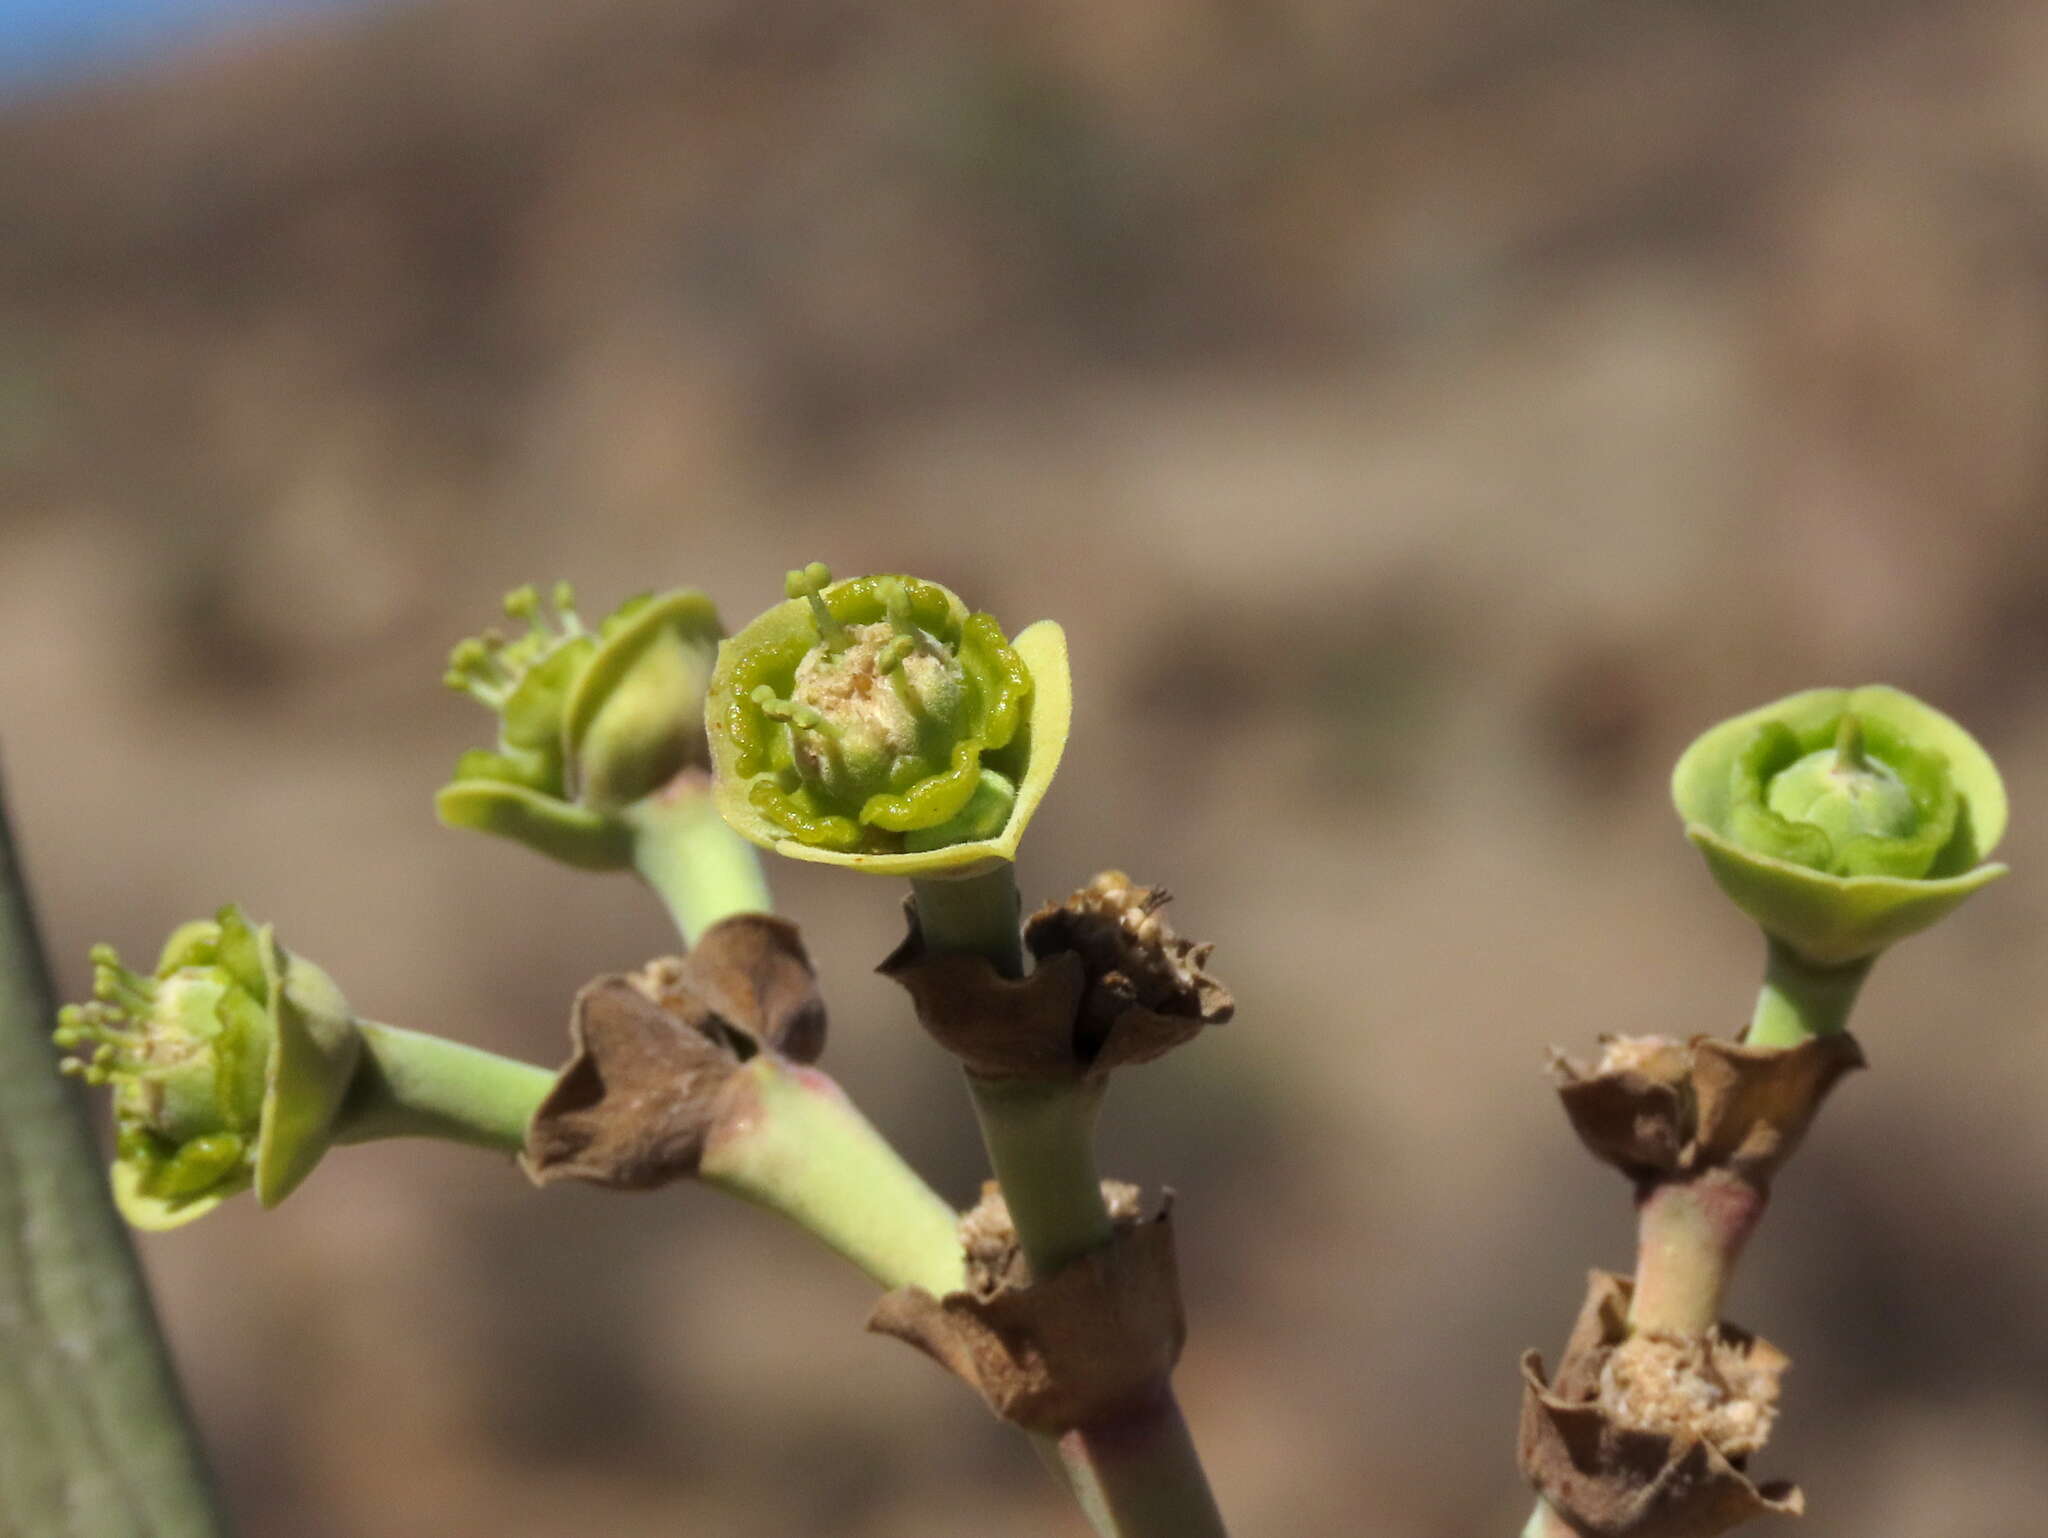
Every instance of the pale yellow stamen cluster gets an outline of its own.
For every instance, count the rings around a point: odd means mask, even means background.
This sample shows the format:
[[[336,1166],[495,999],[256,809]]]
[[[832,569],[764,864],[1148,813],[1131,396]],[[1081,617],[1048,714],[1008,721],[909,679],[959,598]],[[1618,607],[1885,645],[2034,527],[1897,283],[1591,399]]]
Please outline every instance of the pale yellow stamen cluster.
[[[944,654],[926,637],[904,650],[897,632],[887,621],[846,626],[847,643],[835,650],[824,642],[812,648],[797,666],[792,689],[793,704],[813,710],[834,726],[841,751],[863,758],[914,754],[920,746],[920,719],[949,713],[960,684]],[[818,756],[829,748],[811,732],[798,731],[792,745],[801,767],[812,773],[819,766],[805,764],[806,755]]]
[[[1635,1335],[1615,1348],[1602,1367],[1599,1396],[1601,1405],[1619,1425],[1676,1437],[1705,1439],[1729,1459],[1747,1458],[1765,1446],[1777,1414],[1778,1387],[1776,1374],[1752,1365],[1747,1350],[1720,1337],[1684,1337],[1649,1333]]]

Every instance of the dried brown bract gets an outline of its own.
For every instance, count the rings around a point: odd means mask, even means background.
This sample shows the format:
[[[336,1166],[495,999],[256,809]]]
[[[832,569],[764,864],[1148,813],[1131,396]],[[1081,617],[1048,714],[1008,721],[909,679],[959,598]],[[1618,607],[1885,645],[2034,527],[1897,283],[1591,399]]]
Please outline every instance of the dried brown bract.
[[[1116,1227],[1110,1245],[1074,1260],[1042,1283],[1029,1282],[1002,1199],[991,1185],[960,1227],[969,1258],[969,1289],[940,1299],[917,1287],[891,1292],[878,1303],[867,1328],[910,1343],[975,1389],[996,1415],[1030,1430],[1053,1434],[1104,1421],[1155,1398],[1163,1390],[1185,1342],[1185,1329],[1174,1257],[1169,1204],[1150,1220],[1141,1218],[1137,1188],[1105,1181],[1103,1193]]]
[[[1054,1079],[1104,1075],[1116,1068],[1153,1060],[1212,1025],[1229,1021],[1235,1007],[1228,989],[1204,970],[1212,946],[1177,937],[1160,912],[1169,897],[1162,889],[1137,886],[1120,872],[1105,872],[1065,901],[1039,909],[1025,925],[1024,939],[1037,963],[1029,978],[1007,980],[978,955],[926,953],[913,908],[908,937],[877,969],[910,991],[921,1024],[972,1071],[986,1077]]]
[[[741,914],[709,927],[688,956],[660,958],[644,967],[634,980],[651,999],[698,1028],[740,1033],[742,1056],[751,1055],[751,1045],[771,1048],[790,1061],[811,1063],[823,1054],[827,1020],[825,1006],[797,924],[768,914]]]
[[[825,1013],[798,929],[787,921],[764,915],[740,915],[711,927],[688,957],[653,961],[636,974],[600,976],[577,994],[570,1022],[572,1055],[529,1126],[523,1164],[537,1185],[573,1178],[616,1189],[648,1189],[696,1173],[707,1140],[729,1110],[731,1080],[741,1064],[765,1049],[805,1062],[816,1058],[825,1038]]]
[[[1762,1340],[1723,1323],[1707,1337],[1684,1338],[1628,1332],[1629,1282],[1623,1277],[1595,1271],[1554,1383],[1545,1384],[1540,1356],[1532,1351],[1522,1359],[1525,1382],[1518,1455],[1524,1476],[1573,1528],[1591,1538],[1709,1538],[1759,1514],[1800,1514],[1804,1498],[1784,1482],[1760,1488],[1743,1472],[1747,1458],[1762,1448],[1774,1421],[1786,1356]]]
[[[1204,1027],[1228,1022],[1235,1010],[1230,990],[1204,970],[1214,945],[1183,939],[1166,923],[1163,910],[1171,895],[1163,888],[1136,885],[1122,871],[1106,871],[1062,902],[1041,907],[1024,925],[1025,944],[1041,965],[1066,954],[1080,957],[1087,981],[1078,1022],[1077,1052],[1090,1064],[1107,1068],[1148,1061],[1193,1037]]]
[[[1007,1202],[997,1181],[984,1181],[979,1203],[961,1216],[959,1227],[967,1264],[967,1291],[986,1298],[1007,1287],[1022,1287],[1030,1282],[1030,1274]],[[1113,1225],[1120,1229],[1139,1221],[1143,1196],[1138,1186],[1106,1179],[1101,1184],[1103,1199]]]
[[[1555,1056],[1560,1098],[1577,1134],[1592,1153],[1639,1181],[1685,1177],[1710,1168],[1728,1168],[1761,1188],[1795,1149],[1833,1086],[1865,1060],[1854,1038],[1846,1034],[1816,1038],[1791,1048],[1757,1048],[1703,1036],[1686,1043],[1658,1037],[1604,1037],[1602,1061],[1588,1070]]]

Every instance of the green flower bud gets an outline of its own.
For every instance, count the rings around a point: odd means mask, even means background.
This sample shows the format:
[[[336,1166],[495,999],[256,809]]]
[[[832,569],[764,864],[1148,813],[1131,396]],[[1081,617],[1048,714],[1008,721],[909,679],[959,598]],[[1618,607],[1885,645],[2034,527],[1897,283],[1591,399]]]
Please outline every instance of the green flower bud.
[[[973,612],[944,587],[900,574],[833,582],[826,568],[816,563],[788,576],[787,601],[769,610],[720,647],[706,708],[719,806],[727,821],[748,840],[792,857],[895,875],[967,875],[1010,859],[1056,768],[1068,732],[1071,698],[1064,634],[1056,624],[1040,621],[1009,642],[992,616]]]
[[[1985,750],[1953,720],[1889,686],[1807,691],[1719,724],[1688,747],[1673,773],[1673,796],[1688,831],[1724,891],[1769,933],[1814,967],[1838,967],[1870,958],[1893,942],[1929,926],[2006,868],[1981,862],[2003,833],[2008,809],[2000,776]]]
[[[361,1049],[355,1018],[327,973],[278,946],[269,926],[255,927],[232,905],[213,920],[186,924],[172,934],[152,975],[130,971],[107,945],[94,948],[94,1001],[64,1008],[53,1039],[74,1054],[62,1064],[64,1071],[113,1090],[117,1154],[111,1173],[116,1204],[133,1225],[152,1231],[180,1226],[252,1185],[264,1206],[276,1205],[301,1182],[326,1150]]]
[[[505,613],[528,628],[514,639],[489,631],[454,648],[446,681],[500,714],[499,747],[463,754],[452,781],[436,797],[443,822],[510,837],[570,865],[607,870],[631,865],[631,836],[621,813],[689,770],[709,771],[703,719],[705,690],[722,628],[710,600],[690,589],[631,598],[590,631],[578,617],[568,584],[555,587],[551,622],[535,588],[519,588],[505,598]]]

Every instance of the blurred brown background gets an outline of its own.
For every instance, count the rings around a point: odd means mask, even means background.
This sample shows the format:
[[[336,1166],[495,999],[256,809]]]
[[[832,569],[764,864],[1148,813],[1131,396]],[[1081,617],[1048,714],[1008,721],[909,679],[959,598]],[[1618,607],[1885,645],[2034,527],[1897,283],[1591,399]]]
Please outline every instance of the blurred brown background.
[[[1663,781],[1678,748],[1710,721],[1801,686],[1889,680],[1975,728],[2009,775],[2014,877],[1879,968],[1858,1020],[1875,1069],[1847,1084],[1781,1188],[1732,1305],[1798,1360],[1768,1471],[1804,1479],[1813,1537],[2038,1538],[2048,1497],[2048,945],[2048,10],[2032,0],[1443,0],[862,5],[719,0],[426,0],[257,31],[0,104],[0,739],[63,983],[75,995],[94,938],[146,955],[173,921],[237,898],[332,970],[365,1013],[552,1060],[575,986],[672,944],[645,893],[434,825],[430,794],[488,718],[438,686],[441,657],[517,581],[572,577],[595,609],[648,585],[701,584],[742,622],[800,561],[930,574],[1016,625],[1052,613],[1074,640],[1080,715],[1067,766],[1024,852],[1026,895],[1054,895],[1110,863],[1171,886],[1243,1002],[1229,1029],[1117,1084],[1103,1136],[1114,1173],[1177,1187],[1193,1336],[1180,1382],[1227,1510],[1241,1534],[1507,1538],[1528,1508],[1511,1463],[1519,1349],[1560,1345],[1588,1265],[1628,1263],[1626,1188],[1578,1152],[1541,1075],[1545,1049],[1615,1030],[1731,1031],[1746,1015],[1762,950],[1680,840]],[[533,1193],[511,1169],[464,1151],[389,1145],[339,1156],[275,1215],[242,1204],[145,1249],[245,1538],[1031,1536],[1080,1530],[1025,1450],[921,1358],[859,1331],[869,1287],[797,1237],[708,1194]],[[982,1168],[958,1082],[870,967],[896,935],[895,890],[827,872],[773,873],[829,975],[836,1072],[952,1198],[969,1198]]]

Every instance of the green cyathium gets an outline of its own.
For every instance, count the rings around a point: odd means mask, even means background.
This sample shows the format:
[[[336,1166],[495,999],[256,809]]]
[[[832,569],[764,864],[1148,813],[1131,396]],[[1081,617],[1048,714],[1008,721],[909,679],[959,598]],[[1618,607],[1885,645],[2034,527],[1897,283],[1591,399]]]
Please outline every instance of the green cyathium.
[[[1798,965],[1827,971],[1866,962],[1894,942],[1930,925],[2006,869],[1983,861],[2003,833],[2007,811],[2003,785],[1988,753],[1954,721],[1911,696],[1886,686],[1805,691],[1720,724],[1692,743],[1673,772],[1673,800],[1718,884]]]
[[[270,932],[232,907],[173,932],[153,973],[131,971],[106,945],[94,948],[94,1000],[62,1009],[53,1039],[69,1052],[64,1071],[112,1091],[117,1151],[110,1178],[118,1210],[136,1227],[162,1231],[194,1220],[246,1189],[270,1207],[295,1190],[332,1146],[398,1136],[422,1136],[512,1152],[521,1147],[527,1122],[555,1076],[547,1071],[441,1038],[360,1019],[322,968],[285,950]]]
[[[869,576],[833,583],[826,567],[816,563],[788,575],[786,598],[721,646],[706,713],[720,809],[729,823],[751,841],[789,856],[899,875],[967,873],[1011,858],[1025,826],[1048,785],[1066,738],[1070,705],[1064,637],[1057,626],[1043,621],[1008,642],[993,616],[972,612],[947,588],[905,575]]]
[[[436,797],[442,821],[511,838],[560,861],[586,869],[621,869],[634,865],[634,836],[625,814],[693,768],[707,770],[702,701],[722,628],[710,600],[692,589],[631,598],[591,630],[578,616],[572,590],[563,582],[552,591],[552,619],[534,587],[518,588],[505,599],[506,614],[527,628],[514,638],[491,631],[455,646],[445,680],[500,715],[497,747],[463,754],[452,780]]]
[[[53,1038],[72,1053],[64,1070],[112,1090],[117,1131],[112,1180],[117,1205],[141,1229],[167,1229],[195,1219],[234,1194],[251,1187],[266,1207],[281,1201],[304,1179],[326,1148],[362,1049],[352,1013],[324,971],[284,950],[266,926],[255,926],[231,906],[213,920],[187,924],[171,935],[153,973],[133,972],[105,945],[94,950],[94,1000],[63,1009]]]

